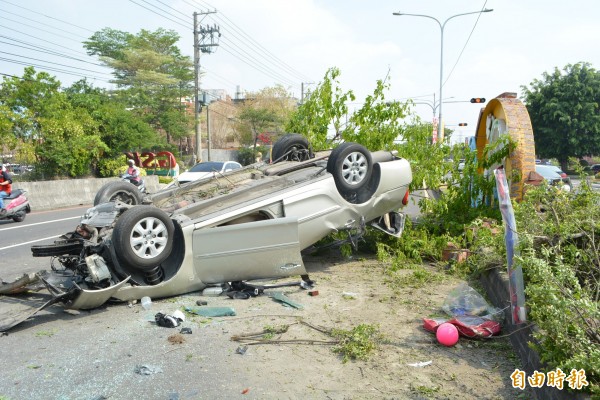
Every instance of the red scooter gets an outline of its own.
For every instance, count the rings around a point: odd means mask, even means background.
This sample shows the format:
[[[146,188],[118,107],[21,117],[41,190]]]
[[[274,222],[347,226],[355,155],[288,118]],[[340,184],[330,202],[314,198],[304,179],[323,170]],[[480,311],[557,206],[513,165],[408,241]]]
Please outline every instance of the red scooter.
[[[4,198],[5,209],[6,211],[0,213],[0,220],[12,219],[16,222],[22,222],[25,218],[27,213],[30,213],[31,209],[29,202],[25,195],[25,191],[21,189],[14,189],[9,197]]]

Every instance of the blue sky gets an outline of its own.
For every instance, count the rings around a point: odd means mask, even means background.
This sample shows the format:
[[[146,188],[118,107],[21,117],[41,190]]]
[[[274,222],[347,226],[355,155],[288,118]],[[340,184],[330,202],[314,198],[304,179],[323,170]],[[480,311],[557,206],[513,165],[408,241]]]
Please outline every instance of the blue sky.
[[[202,25],[219,25],[222,36],[216,52],[200,57],[204,74],[200,85],[206,89],[224,89],[233,96],[238,85],[242,91],[255,91],[280,82],[299,98],[303,81],[306,88],[321,80],[328,68],[336,67],[341,70],[342,89],[355,91],[357,97],[355,108],[374,89],[376,80],[390,76],[391,89],[387,100],[411,98],[418,102],[433,102],[434,96],[439,100],[441,28],[434,20],[422,17],[394,16],[394,12],[429,15],[442,23],[451,16],[491,8],[494,12],[461,16],[449,20],[444,27],[443,94],[443,114],[446,125],[456,130],[456,137],[472,135],[481,106],[466,102],[472,97],[492,98],[504,92],[522,93],[521,87],[555,68],[582,61],[589,62],[595,69],[600,69],[600,53],[596,41],[600,34],[600,2],[589,0],[560,1],[556,0],[423,0],[419,1],[297,0],[230,0],[218,1],[180,0],[0,0],[0,74],[22,75],[23,63],[37,65],[36,69],[53,68],[64,72],[50,71],[66,86],[85,75],[98,86],[110,87],[108,71],[98,65],[98,60],[85,54],[81,42],[98,30],[107,27],[137,33],[141,29],[155,30],[159,27],[176,30],[181,35],[180,46],[183,53],[192,56],[192,12],[218,11],[203,17]],[[430,105],[418,104],[414,110],[428,122],[433,114]],[[469,125],[460,128],[456,125],[461,122]]]

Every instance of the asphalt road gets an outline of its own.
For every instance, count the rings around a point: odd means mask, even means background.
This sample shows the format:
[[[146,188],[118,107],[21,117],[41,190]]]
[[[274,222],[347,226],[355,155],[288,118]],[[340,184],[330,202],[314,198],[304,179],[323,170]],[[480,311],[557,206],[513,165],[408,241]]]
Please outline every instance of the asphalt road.
[[[17,223],[11,220],[0,220],[0,277],[5,281],[11,281],[24,273],[28,273],[50,268],[50,258],[46,257],[35,258],[31,256],[31,245],[39,245],[50,244],[61,235],[74,230],[78,223],[80,218],[90,205],[40,212],[33,211],[27,215],[25,221]]]

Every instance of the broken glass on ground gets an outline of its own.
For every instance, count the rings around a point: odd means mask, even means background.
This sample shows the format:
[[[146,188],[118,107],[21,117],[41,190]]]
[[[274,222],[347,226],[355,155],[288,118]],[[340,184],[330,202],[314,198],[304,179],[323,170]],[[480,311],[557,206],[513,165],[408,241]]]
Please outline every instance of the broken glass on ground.
[[[184,311],[198,315],[206,317],[236,316],[235,310],[231,307],[208,307],[204,306],[198,307],[194,307],[186,306]]]

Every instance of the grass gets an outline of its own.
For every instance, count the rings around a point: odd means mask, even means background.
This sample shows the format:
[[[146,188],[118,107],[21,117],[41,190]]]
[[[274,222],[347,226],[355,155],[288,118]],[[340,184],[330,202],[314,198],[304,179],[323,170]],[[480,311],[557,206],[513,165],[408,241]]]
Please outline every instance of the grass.
[[[35,333],[35,336],[38,337],[52,337],[56,332],[56,330],[51,330],[45,331],[47,330],[43,330]]]

